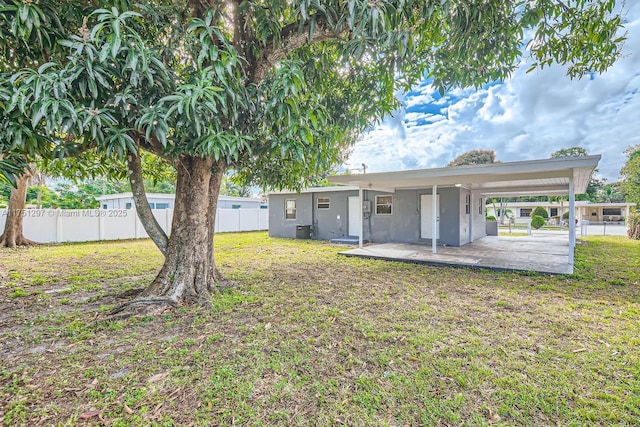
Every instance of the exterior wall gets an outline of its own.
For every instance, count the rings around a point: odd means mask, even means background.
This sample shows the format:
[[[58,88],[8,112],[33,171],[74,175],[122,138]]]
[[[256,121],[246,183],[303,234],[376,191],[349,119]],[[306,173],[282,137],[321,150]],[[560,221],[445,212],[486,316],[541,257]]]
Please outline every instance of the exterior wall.
[[[293,193],[291,194],[273,194],[269,195],[269,235],[273,237],[277,237],[296,238],[296,225],[312,225],[312,194],[308,193],[303,193],[297,194]],[[290,199],[296,200],[296,219],[285,219],[285,201]]]
[[[236,199],[225,196],[219,196],[217,207],[221,209],[256,209],[260,208],[261,204],[261,200],[259,199],[252,200],[247,198],[238,198]]]
[[[353,234],[348,229],[348,198],[358,196],[358,191],[323,191],[312,193],[290,194],[269,194],[269,235],[275,237],[296,238],[296,225],[313,225],[313,238],[324,240],[346,237]],[[421,212],[420,199],[422,195],[432,195],[431,188],[414,190],[399,190],[394,193],[387,193],[369,190],[363,190],[363,200],[371,202],[372,212],[363,214],[363,239],[376,243],[396,242],[401,243],[427,243],[427,240],[421,238]],[[477,205],[471,194],[471,213],[467,215],[465,207],[466,197],[471,192],[458,188],[448,187],[438,189],[439,199],[440,236],[438,242],[453,246],[459,246],[470,242],[471,228],[473,228],[474,238],[479,238],[485,235],[484,224],[484,209],[479,215]],[[377,195],[393,195],[392,215],[376,214],[375,200]],[[289,199],[296,200],[297,215],[295,220],[285,220],[285,201]],[[317,209],[317,197],[330,197],[330,209]]]
[[[472,202],[471,206],[473,226],[473,239],[476,240],[486,236],[486,230],[485,207],[486,199],[481,193],[477,192],[472,192]]]
[[[344,238],[350,235],[355,236],[352,230],[348,230],[348,220],[349,216],[348,203],[348,198],[358,196],[358,191],[337,191],[333,192],[325,192],[313,193],[312,197],[313,219],[314,232],[313,233],[313,238],[323,240],[330,240],[336,238]],[[328,197],[330,201],[329,209],[318,209],[317,200],[320,197]]]
[[[101,209],[133,209],[135,206],[132,196],[128,198],[117,198],[111,199],[101,200],[99,201]],[[148,197],[148,202],[154,206],[158,203],[164,204],[168,204],[168,209],[174,209],[174,198],[160,198]],[[129,207],[126,205],[129,204]]]
[[[397,242],[414,243],[420,241],[420,199],[419,192],[415,190],[400,190],[393,193],[386,193],[374,191],[365,191],[364,200],[371,200],[372,211],[368,218],[363,219],[365,232],[364,237],[372,242],[377,243]],[[384,215],[376,214],[376,195],[389,195],[393,196],[392,205],[392,215]]]

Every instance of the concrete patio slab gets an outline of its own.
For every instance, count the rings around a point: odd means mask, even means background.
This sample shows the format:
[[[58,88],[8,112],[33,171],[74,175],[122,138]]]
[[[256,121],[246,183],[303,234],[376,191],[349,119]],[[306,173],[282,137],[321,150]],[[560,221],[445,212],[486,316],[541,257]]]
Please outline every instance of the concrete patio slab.
[[[417,263],[492,269],[502,270],[533,271],[552,274],[573,274],[573,266],[569,264],[569,243],[568,232],[556,231],[541,231],[537,230],[528,236],[488,236],[461,247],[438,246],[436,255],[432,253],[431,244],[411,244],[397,243],[371,244],[364,247],[341,252],[342,255],[349,256]]]

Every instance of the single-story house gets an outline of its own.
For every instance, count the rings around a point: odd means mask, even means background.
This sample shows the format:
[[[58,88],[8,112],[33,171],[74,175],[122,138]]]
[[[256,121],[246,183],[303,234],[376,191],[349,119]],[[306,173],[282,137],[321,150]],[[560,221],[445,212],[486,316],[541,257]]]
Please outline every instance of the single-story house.
[[[588,201],[575,201],[575,218],[578,222],[587,221],[591,223],[616,222],[624,222],[635,205],[634,203],[595,203]],[[561,202],[557,201],[543,201],[539,202],[510,202],[506,204],[506,208],[516,223],[525,223],[530,221],[531,214],[536,207],[541,207],[547,211],[549,218],[558,217],[562,217],[569,209],[568,201]],[[499,203],[494,207],[491,203],[486,206],[487,214],[500,218],[501,214]]]
[[[220,195],[218,198],[218,209],[267,209],[269,205],[260,198],[238,197]],[[113,194],[96,197],[99,202],[102,209],[133,209],[134,203],[132,192],[125,193]],[[147,193],[147,198],[150,205],[151,209],[174,209],[175,194],[151,193]]]
[[[365,240],[374,243],[406,243],[431,244],[434,254],[438,243],[453,246],[461,246],[486,236],[485,206],[487,197],[513,197],[527,195],[569,195],[570,225],[570,263],[573,264],[573,250],[575,245],[575,194],[584,193],[601,156],[590,156],[500,163],[389,172],[330,176],[328,182],[342,186],[306,189],[300,192],[275,192],[269,194],[269,232],[272,237],[308,237],[316,239],[356,238],[361,248]]]

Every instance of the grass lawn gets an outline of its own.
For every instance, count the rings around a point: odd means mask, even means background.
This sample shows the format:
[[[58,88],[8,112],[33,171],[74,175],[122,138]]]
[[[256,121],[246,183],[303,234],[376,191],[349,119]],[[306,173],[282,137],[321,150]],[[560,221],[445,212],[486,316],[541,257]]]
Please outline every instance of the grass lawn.
[[[0,251],[0,425],[251,425],[347,425],[351,426],[494,425],[542,426],[557,425],[638,425],[640,418],[640,243],[621,237],[589,237],[577,247],[576,272],[573,276],[553,276],[428,266],[348,258],[337,255],[344,247],[321,242],[272,239],[265,232],[216,235],[217,264],[238,286],[213,295],[213,310],[193,306],[154,317],[109,318],[105,312],[127,300],[123,294],[150,282],[163,259],[149,240],[52,246]]]

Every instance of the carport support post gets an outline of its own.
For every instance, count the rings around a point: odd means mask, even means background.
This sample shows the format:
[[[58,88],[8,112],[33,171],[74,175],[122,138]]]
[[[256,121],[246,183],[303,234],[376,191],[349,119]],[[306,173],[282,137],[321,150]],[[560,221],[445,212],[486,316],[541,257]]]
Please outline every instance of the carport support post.
[[[432,193],[432,253],[437,253],[437,212],[437,184],[433,184]]]
[[[573,177],[570,177],[569,180],[569,263],[572,267],[574,263],[574,255],[576,240],[575,208],[575,201],[574,184]]]
[[[363,212],[363,191],[362,187],[359,187],[359,220],[360,224],[359,241],[359,248],[362,249],[363,247],[363,233],[364,229]]]

